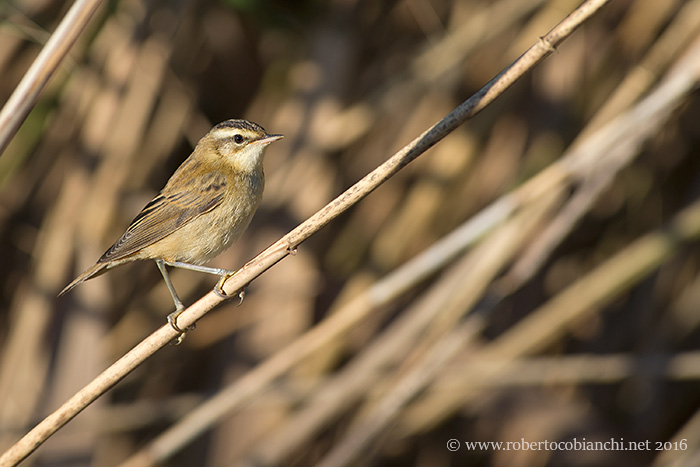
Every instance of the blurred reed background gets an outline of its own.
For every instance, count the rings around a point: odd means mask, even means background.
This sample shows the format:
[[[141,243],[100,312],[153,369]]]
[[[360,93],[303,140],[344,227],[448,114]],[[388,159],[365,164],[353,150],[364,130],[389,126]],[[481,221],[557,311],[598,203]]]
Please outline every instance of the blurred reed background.
[[[700,233],[700,103],[695,87],[700,37],[700,0],[614,0],[506,94],[250,285],[243,305],[228,303],[206,316],[180,347],[164,348],[44,444],[24,465],[117,465],[140,452],[128,466],[149,459],[173,466],[274,465],[403,465],[698,465],[700,438],[700,252],[695,240]],[[215,122],[245,117],[287,137],[269,149],[266,161],[267,186],[262,207],[242,239],[212,265],[236,269],[348,187],[476,91],[578,5],[575,0],[454,0],[255,2],[240,0],[170,2],[124,0],[102,6],[0,160],[0,448],[4,449],[164,321],[173,304],[153,262],[122,266],[57,300],[56,292],[103,253]],[[67,8],[65,2],[18,0],[0,3],[0,98],[4,103]],[[236,400],[241,379],[330,315],[354,316],[352,328],[323,335],[331,342],[264,383],[254,396]],[[650,441],[649,448],[636,451],[447,450],[447,441],[572,441]],[[177,270],[172,275],[182,298],[189,304],[215,285],[213,277]],[[179,441],[162,436],[174,428],[188,431],[186,416],[200,410],[212,399],[217,419]]]

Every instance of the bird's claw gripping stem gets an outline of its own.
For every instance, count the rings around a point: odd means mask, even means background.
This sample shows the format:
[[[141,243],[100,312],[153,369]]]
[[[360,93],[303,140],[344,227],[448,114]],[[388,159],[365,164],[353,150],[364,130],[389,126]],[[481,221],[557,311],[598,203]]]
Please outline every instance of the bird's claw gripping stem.
[[[167,316],[167,320],[170,325],[180,335],[175,339],[174,345],[178,345],[182,343],[188,331],[194,330],[196,327],[196,323],[195,323],[183,330],[177,323],[177,319],[184,310],[184,306],[180,307],[177,307],[176,311],[171,313]]]

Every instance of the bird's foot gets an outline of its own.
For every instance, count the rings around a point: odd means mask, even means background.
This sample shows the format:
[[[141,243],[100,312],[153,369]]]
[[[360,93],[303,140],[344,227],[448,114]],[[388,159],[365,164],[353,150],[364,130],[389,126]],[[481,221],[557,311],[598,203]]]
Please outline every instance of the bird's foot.
[[[196,329],[196,323],[194,323],[190,326],[183,330],[177,323],[177,319],[179,316],[185,309],[184,305],[179,305],[181,306],[177,306],[176,311],[172,312],[167,316],[167,320],[171,327],[179,334],[175,341],[174,341],[173,345],[180,345],[186,336],[187,332]]]
[[[216,295],[223,299],[228,300],[234,296],[228,294],[224,291],[223,287],[226,281],[234,275],[235,275],[236,271],[229,271],[222,275],[213,290]],[[239,302],[237,306],[241,305],[245,296],[245,289],[241,289],[237,295],[239,298]]]

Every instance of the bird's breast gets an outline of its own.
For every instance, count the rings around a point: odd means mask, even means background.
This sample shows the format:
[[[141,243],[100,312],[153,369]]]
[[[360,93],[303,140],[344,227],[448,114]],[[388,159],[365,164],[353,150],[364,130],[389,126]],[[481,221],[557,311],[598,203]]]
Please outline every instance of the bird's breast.
[[[171,243],[173,248],[168,248],[169,251],[180,251],[178,258],[163,258],[169,261],[178,261],[199,264],[205,263],[219,254],[238,240],[248,226],[261,201],[264,187],[264,177],[252,175],[244,177],[237,177],[234,183],[227,184],[225,193],[221,203],[187,223],[167,237],[157,243]]]

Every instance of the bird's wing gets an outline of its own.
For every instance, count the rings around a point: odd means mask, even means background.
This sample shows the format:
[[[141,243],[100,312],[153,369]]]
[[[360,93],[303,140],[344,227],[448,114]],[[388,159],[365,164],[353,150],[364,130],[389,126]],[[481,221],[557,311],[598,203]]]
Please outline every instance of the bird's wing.
[[[98,261],[100,263],[118,260],[154,243],[170,234],[197,217],[211,210],[221,203],[226,185],[226,177],[219,173],[206,173],[187,182],[184,186],[174,189],[167,185],[161,193],[145,206],[132,222],[126,231],[117,242],[108,249]]]

